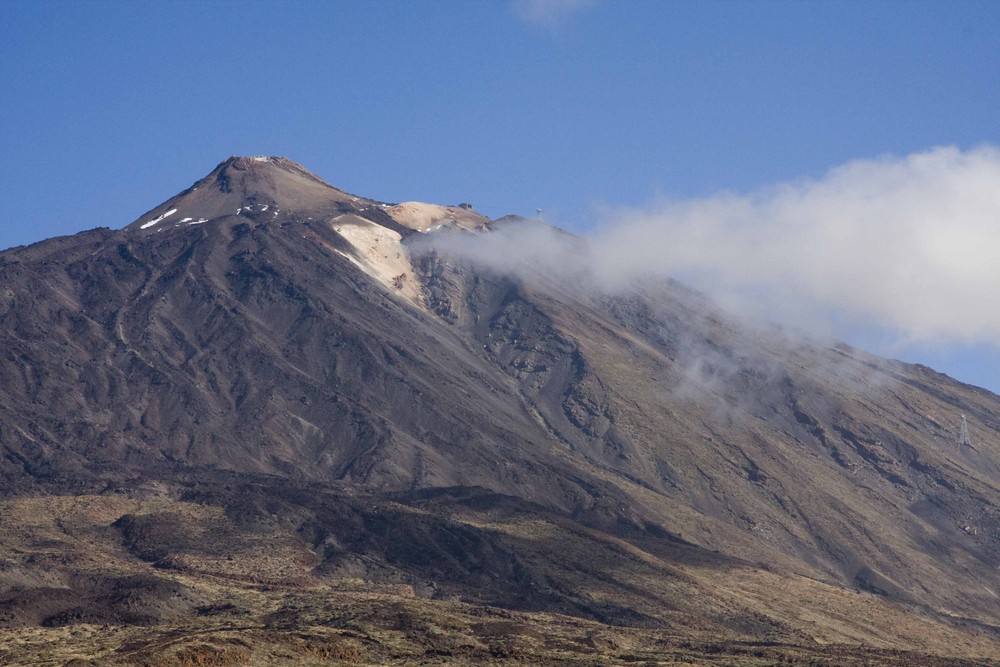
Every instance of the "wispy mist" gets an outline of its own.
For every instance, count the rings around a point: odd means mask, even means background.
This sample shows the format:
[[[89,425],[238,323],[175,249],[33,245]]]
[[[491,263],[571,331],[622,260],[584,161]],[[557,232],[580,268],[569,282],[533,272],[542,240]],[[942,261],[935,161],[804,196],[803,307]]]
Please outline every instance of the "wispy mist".
[[[1000,149],[989,146],[966,151],[946,146],[907,156],[855,161],[836,168],[819,179],[784,183],[746,194],[724,193],[703,199],[659,201],[640,209],[615,210],[585,242],[536,223],[504,224],[486,240],[461,236],[438,241],[496,270],[530,269],[557,273],[563,280],[590,281],[612,292],[642,277],[673,277],[711,296],[719,303],[752,315],[835,335],[853,325],[880,329],[901,342],[1000,342],[1000,235]]]
[[[747,194],[724,193],[705,199],[660,202],[640,210],[621,210],[592,238],[601,255],[600,269],[613,279],[648,273],[669,275],[689,283],[725,302],[777,319],[801,324],[816,318],[872,325],[892,331],[905,341],[1000,341],[1000,310],[992,306],[1000,300],[1000,150],[991,146],[965,152],[949,146],[907,156],[855,161],[834,169],[818,180],[782,184]]]

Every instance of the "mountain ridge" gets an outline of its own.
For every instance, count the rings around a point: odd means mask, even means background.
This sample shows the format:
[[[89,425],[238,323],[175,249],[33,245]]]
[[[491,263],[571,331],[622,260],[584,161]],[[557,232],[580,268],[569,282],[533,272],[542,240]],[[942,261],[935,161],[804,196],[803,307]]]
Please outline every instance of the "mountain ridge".
[[[239,215],[246,209],[246,215],[259,215],[268,212],[276,219],[280,214],[279,203],[285,206],[287,212],[295,214],[313,212],[319,215],[336,211],[342,206],[362,200],[330,185],[298,164],[284,157],[259,156],[243,157],[234,155],[221,162],[207,175],[186,189],[147,212],[125,228],[133,230],[153,228],[162,222],[167,225],[193,224],[202,224],[208,220],[230,214]]]
[[[482,265],[475,259],[497,250],[498,226],[466,206],[374,202],[336,189],[289,160],[233,158],[121,230],[99,230],[0,252],[0,494],[13,508],[33,497],[78,495],[114,514],[121,498],[135,504],[90,529],[118,545],[114,560],[159,576],[197,577],[254,562],[246,546],[269,534],[287,549],[297,577],[318,589],[355,580],[528,612],[560,613],[614,626],[697,628],[804,645],[809,629],[789,615],[793,600],[770,599],[758,582],[782,580],[794,591],[812,590],[833,608],[820,624],[831,637],[875,645],[882,626],[832,630],[850,591],[878,611],[948,636],[953,623],[995,639],[1000,617],[994,582],[1000,551],[1000,398],[931,371],[735,320],[680,284],[653,281],[609,293],[540,269]],[[212,516],[222,540],[200,547],[193,516]],[[957,414],[968,414],[977,450],[959,444]],[[482,254],[456,252],[447,231],[484,246]],[[15,552],[1,555],[19,571],[35,573],[36,567]],[[16,594],[26,609],[48,594],[31,587]],[[613,553],[627,554],[627,575],[615,575]],[[717,617],[692,594],[734,611]],[[274,564],[274,582],[289,581],[286,565]],[[642,599],[643,585],[657,591],[653,603]],[[904,632],[891,645],[919,639]],[[605,555],[588,564],[586,549]]]

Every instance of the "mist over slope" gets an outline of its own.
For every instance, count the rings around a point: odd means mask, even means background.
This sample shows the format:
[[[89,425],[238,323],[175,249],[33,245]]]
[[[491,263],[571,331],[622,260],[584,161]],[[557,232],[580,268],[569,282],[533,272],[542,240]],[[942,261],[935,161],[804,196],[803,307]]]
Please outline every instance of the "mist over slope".
[[[990,655],[1000,618],[995,569],[1000,555],[1000,398],[934,372],[736,318],[680,284],[652,276],[608,277],[599,258],[608,249],[530,220],[488,220],[469,206],[378,202],[338,190],[287,159],[229,158],[204,178],[119,231],[101,229],[0,253],[0,492],[10,504],[47,496],[93,496],[86,547],[157,581],[116,583],[143,600],[143,622],[160,623],[213,604],[199,576],[244,583],[260,542],[282,545],[268,581],[318,591],[360,580],[371,586],[407,586],[423,600],[457,600],[532,613],[557,613],[612,626],[696,629],[799,646],[816,639],[941,653],[958,626],[982,636],[983,645],[952,644],[954,655]],[[100,613],[126,625],[136,620],[104,601],[115,595],[79,582],[101,559],[64,556],[60,597],[42,576],[30,542],[3,556],[11,572],[4,594],[22,611],[6,623],[73,623]],[[846,629],[833,621],[848,614],[848,592],[895,620],[892,632],[878,623]],[[795,614],[817,601],[815,627]],[[173,580],[185,605],[166,607]],[[776,586],[790,591],[784,600],[764,595]],[[971,438],[959,438],[963,414]]]
[[[899,343],[995,343],[1000,335],[1000,323],[994,310],[981,305],[996,300],[999,201],[1000,149],[987,145],[966,151],[947,145],[911,154],[848,162],[816,178],[777,184],[746,193],[725,192],[695,199],[663,199],[643,208],[613,211],[610,223],[596,234],[610,274],[650,273],[681,278],[739,309],[806,326],[818,318],[825,323],[864,324],[882,327]]]

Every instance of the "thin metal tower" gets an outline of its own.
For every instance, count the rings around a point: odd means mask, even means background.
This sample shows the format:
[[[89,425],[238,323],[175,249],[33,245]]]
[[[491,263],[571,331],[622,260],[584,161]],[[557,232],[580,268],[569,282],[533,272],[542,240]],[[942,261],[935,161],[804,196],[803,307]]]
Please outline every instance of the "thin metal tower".
[[[968,429],[966,417],[962,413],[961,419],[961,423],[959,439],[959,445],[971,446],[971,442]]]

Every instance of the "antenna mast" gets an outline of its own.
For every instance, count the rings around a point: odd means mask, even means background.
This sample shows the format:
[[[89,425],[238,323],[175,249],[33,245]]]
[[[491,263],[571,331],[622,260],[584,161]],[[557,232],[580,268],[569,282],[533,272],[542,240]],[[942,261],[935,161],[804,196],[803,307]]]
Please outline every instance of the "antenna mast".
[[[970,439],[969,434],[966,417],[962,413],[961,419],[961,423],[959,439],[959,444],[965,446],[971,446],[972,444]]]

